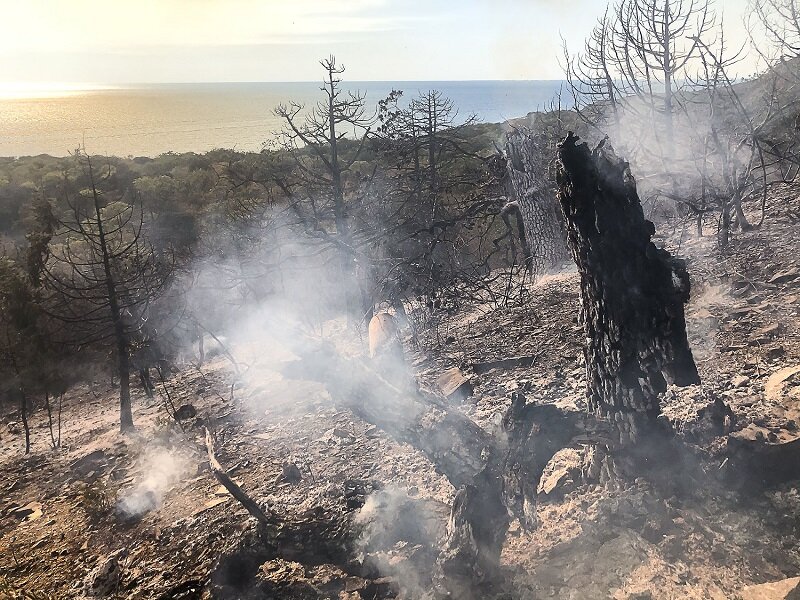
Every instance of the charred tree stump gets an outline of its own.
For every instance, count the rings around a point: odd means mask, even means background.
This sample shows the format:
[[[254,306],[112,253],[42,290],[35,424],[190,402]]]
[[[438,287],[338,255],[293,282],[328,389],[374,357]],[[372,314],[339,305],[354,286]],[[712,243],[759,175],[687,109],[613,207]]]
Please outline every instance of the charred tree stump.
[[[613,420],[622,445],[650,437],[665,430],[658,418],[660,411],[659,395],[666,390],[668,382],[681,386],[699,383],[699,377],[687,340],[684,307],[690,296],[690,282],[684,261],[655,246],[651,240],[655,230],[653,223],[645,219],[629,165],[602,143],[592,151],[571,132],[559,147],[557,169],[558,197],[566,224],[568,243],[581,278],[581,315],[586,335],[587,392],[590,409],[599,416]]]

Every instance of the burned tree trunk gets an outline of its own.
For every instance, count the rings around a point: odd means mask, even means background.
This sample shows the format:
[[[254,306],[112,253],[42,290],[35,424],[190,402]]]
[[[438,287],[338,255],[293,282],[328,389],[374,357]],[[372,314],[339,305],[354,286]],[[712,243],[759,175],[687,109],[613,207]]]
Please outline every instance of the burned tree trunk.
[[[558,197],[566,224],[568,243],[581,276],[582,318],[586,335],[587,392],[590,407],[598,416],[612,418],[623,445],[664,430],[657,419],[660,413],[659,396],[669,384],[686,385],[699,383],[699,376],[687,341],[684,308],[691,291],[685,263],[652,244],[651,238],[655,231],[653,223],[645,219],[633,178],[627,164],[601,143],[593,152],[571,132],[560,146],[558,156]]]
[[[509,197],[512,201],[509,205],[509,209],[518,211],[523,227],[525,241],[523,247],[526,257],[526,265],[535,274],[541,274],[551,267],[560,263],[568,257],[562,224],[555,201],[555,186],[549,172],[552,161],[552,149],[542,137],[522,130],[516,130],[508,136],[506,151],[507,160],[503,180]]]
[[[363,361],[341,357],[332,347],[322,345],[312,350],[309,345],[295,350],[303,360],[286,364],[282,370],[284,377],[315,380],[324,384],[337,404],[348,409],[366,421],[378,426],[400,442],[407,443],[423,452],[456,488],[471,482],[475,476],[485,468],[489,451],[493,444],[492,436],[460,412],[450,409],[443,400],[433,395],[398,387]]]
[[[458,491],[450,515],[445,542],[437,566],[436,586],[451,597],[464,599],[488,597],[482,592],[500,582],[499,562],[502,546],[512,517],[519,517],[523,525],[533,525],[536,486],[546,465],[557,451],[569,445],[576,435],[597,429],[597,423],[589,417],[573,413],[565,413],[550,405],[528,405],[521,395],[517,396],[502,422],[502,430],[493,436],[437,396],[395,387],[365,362],[340,356],[333,349],[322,346],[311,352],[307,345],[292,349],[303,358],[282,368],[283,376],[315,379],[324,383],[336,403],[351,410],[365,420],[380,427],[396,440],[407,443],[420,450]]]

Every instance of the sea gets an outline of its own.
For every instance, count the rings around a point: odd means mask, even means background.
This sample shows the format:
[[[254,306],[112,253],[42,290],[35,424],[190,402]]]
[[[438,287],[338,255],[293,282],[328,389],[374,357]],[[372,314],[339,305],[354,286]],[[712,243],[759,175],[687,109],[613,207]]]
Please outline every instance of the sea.
[[[0,95],[0,156],[27,156],[43,154],[66,156],[80,146],[93,154],[154,157],[164,153],[204,152],[218,148],[233,148],[243,151],[258,151],[275,139],[283,124],[273,111],[279,104],[294,102],[310,107],[323,97],[319,82],[271,83],[162,84],[115,86],[94,86],[90,89],[49,90],[45,93]],[[452,81],[348,82],[343,88],[366,94],[367,111],[371,112],[392,90],[402,90],[405,103],[422,91],[437,90],[452,101],[458,112],[457,121],[474,114],[482,122],[495,123],[522,116],[546,107],[561,93],[563,81]],[[562,106],[566,106],[567,93],[562,93]]]

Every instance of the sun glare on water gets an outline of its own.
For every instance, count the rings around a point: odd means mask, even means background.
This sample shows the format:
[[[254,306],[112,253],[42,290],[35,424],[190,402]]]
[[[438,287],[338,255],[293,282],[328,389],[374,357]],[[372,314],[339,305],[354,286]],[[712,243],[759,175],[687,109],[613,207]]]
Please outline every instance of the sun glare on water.
[[[51,82],[0,82],[0,100],[17,99],[30,99],[55,98],[81,94],[94,91],[109,89],[109,86],[81,83]]]

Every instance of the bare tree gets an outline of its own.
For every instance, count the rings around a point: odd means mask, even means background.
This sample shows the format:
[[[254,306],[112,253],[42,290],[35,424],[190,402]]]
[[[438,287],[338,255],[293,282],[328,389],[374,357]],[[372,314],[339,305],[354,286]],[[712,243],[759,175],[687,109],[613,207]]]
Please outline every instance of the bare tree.
[[[622,80],[623,90],[629,94],[635,94],[648,110],[650,118],[658,117],[663,125],[664,145],[663,151],[668,158],[674,154],[674,118],[676,107],[677,94],[685,89],[686,74],[691,69],[691,62],[697,55],[699,42],[706,39],[713,30],[716,18],[709,0],[621,0],[615,10],[614,34],[616,69]],[[662,132],[653,128],[653,133],[657,136]]]
[[[283,147],[293,159],[295,168],[292,179],[280,182],[290,198],[291,207],[306,227],[307,232],[332,244],[338,254],[342,277],[350,283],[342,288],[351,290],[355,288],[355,255],[352,216],[358,198],[357,185],[358,175],[352,176],[353,167],[362,156],[374,119],[365,109],[365,94],[344,91],[341,76],[346,68],[338,63],[333,55],[320,62],[326,74],[321,89],[325,98],[307,111],[303,105],[295,103],[278,106],[274,113],[284,120]],[[352,310],[353,298],[350,294],[346,302]]]
[[[65,217],[59,220],[59,230],[51,243],[50,255],[44,270],[44,284],[50,292],[44,307],[48,314],[66,325],[63,342],[83,346],[98,347],[109,343],[113,346],[120,386],[120,429],[124,431],[134,428],[131,406],[130,389],[131,350],[134,339],[147,322],[150,305],[165,289],[171,273],[171,263],[168,257],[156,253],[144,235],[144,216],[131,205],[124,203],[122,193],[107,185],[113,172],[108,164],[99,173],[95,170],[93,158],[80,150],[75,157],[85,186],[77,195],[65,197],[68,209]]]
[[[758,31],[765,35],[768,44],[764,45],[762,40],[753,39],[753,46],[760,56],[766,60],[768,65],[787,61],[800,56],[800,3],[796,0],[753,0],[750,4],[749,18],[747,19],[748,29],[751,33]]]
[[[575,111],[584,123],[603,131],[610,129],[610,135],[616,139],[618,135],[625,97],[625,91],[621,87],[621,74],[620,69],[622,57],[618,54],[619,46],[615,44],[613,23],[614,13],[609,14],[610,7],[603,13],[585,42],[583,52],[571,55],[565,39],[563,40],[564,68],[568,91],[572,97]]]

